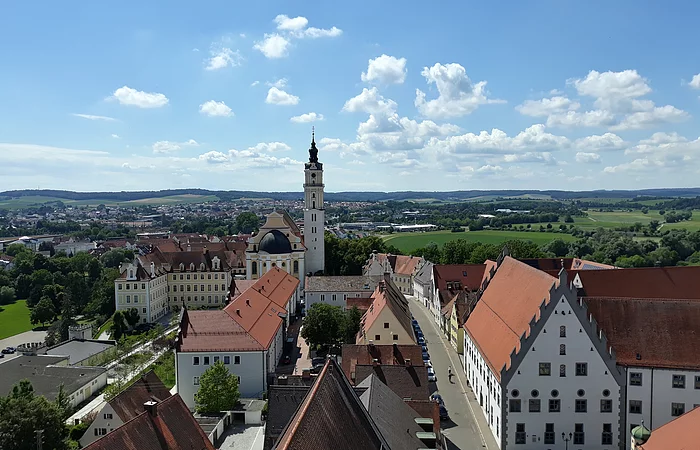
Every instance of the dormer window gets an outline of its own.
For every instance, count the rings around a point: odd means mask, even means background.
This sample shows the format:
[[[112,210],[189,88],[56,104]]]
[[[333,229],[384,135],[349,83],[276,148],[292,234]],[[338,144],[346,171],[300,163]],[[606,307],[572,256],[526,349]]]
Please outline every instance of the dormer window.
[[[204,263],[201,263],[200,266],[200,271],[205,271],[206,269],[206,267]]]
[[[191,262],[189,270],[192,271],[196,270],[195,269],[195,266],[193,262],[192,264]]]
[[[179,268],[180,271],[184,271],[185,269],[184,263],[180,263]]]

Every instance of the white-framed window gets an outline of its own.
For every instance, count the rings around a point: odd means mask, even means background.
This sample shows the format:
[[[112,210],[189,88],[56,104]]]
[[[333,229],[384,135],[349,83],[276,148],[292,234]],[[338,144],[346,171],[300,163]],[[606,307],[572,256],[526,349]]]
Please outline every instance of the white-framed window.
[[[224,356],[224,359],[223,360],[225,365],[229,365],[230,363],[230,356]]]
[[[194,356],[193,359],[193,365],[199,365],[200,363],[200,358],[198,356]]]
[[[240,364],[240,356],[234,356],[234,364]]]
[[[200,378],[199,376],[195,376],[194,378],[193,376],[193,385],[198,386],[200,383]]]

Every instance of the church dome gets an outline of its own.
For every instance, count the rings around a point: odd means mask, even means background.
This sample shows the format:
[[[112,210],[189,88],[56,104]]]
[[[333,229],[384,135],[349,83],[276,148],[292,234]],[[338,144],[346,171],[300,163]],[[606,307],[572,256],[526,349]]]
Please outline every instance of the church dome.
[[[281,232],[277,230],[272,230],[263,236],[259,244],[259,252],[266,252],[270,254],[282,254],[291,253],[292,251],[291,245],[289,239]]]

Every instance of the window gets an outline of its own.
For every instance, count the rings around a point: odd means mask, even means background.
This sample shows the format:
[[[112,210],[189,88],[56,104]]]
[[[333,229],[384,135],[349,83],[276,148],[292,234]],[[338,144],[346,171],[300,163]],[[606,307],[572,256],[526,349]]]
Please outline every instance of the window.
[[[126,298],[126,303],[130,303],[131,302],[130,295],[127,295]]]
[[[574,441],[574,445],[585,445],[585,439],[584,428],[583,424],[579,423],[577,423],[576,425],[575,423]]]
[[[545,424],[544,444],[555,444],[555,437],[554,424],[552,423]]]
[[[215,363],[219,362],[220,358],[219,356],[214,356],[213,359],[214,363]]]
[[[576,376],[587,376],[587,363],[583,362],[585,363],[576,363]]]
[[[197,292],[198,290],[198,286],[196,285],[194,285],[194,291]]]
[[[611,413],[612,411],[612,400],[606,399],[602,399],[600,402],[600,412],[603,413]]]
[[[104,419],[109,420],[113,419],[113,415],[110,413],[105,413],[104,415]]]
[[[103,436],[107,434],[107,429],[105,428],[95,428],[94,431],[95,436]]]
[[[561,404],[559,399],[550,399],[549,402],[549,412],[560,412],[561,406],[560,407]]]
[[[509,412],[521,412],[521,400],[519,399],[510,399],[509,402]]]
[[[293,273],[297,273],[299,270],[299,265],[298,261],[294,261],[293,264]]]
[[[700,389],[700,376],[695,376],[695,380],[694,387],[696,389]]]
[[[529,412],[540,412],[541,408],[541,406],[540,399],[529,399]]]
[[[575,412],[580,413],[586,413],[587,411],[587,400],[585,399],[576,399],[575,402]]]
[[[186,288],[186,289],[189,293],[191,290],[191,285],[187,285]]]
[[[234,356],[234,364],[240,364],[240,356]]]
[[[384,328],[387,329],[389,328],[389,323],[387,322],[384,323]]]
[[[380,335],[376,334],[378,335],[375,335],[375,340],[378,341],[380,340]]]
[[[540,362],[539,365],[539,376],[550,376],[551,374],[551,363],[547,362]]]
[[[526,439],[525,424],[521,423],[517,423],[516,425],[515,442],[517,444],[526,444]]]
[[[257,262],[253,262],[251,268],[252,275],[257,275],[258,271],[258,266]]]
[[[673,376],[672,374],[672,386],[673,388],[684,389],[685,387],[685,375],[678,375],[674,374]]]
[[[630,383],[628,383],[632,386],[642,386],[642,373],[631,372],[630,375]]]
[[[337,297],[336,294],[332,294],[332,301],[336,301]]]
[[[561,338],[565,338],[566,336],[566,326],[562,325],[561,327],[560,325],[560,336]]]
[[[642,414],[642,401],[638,400],[630,400],[629,403],[629,413],[632,414]]]
[[[560,373],[559,377],[566,377],[566,365],[561,363],[559,373]]]
[[[399,337],[398,335],[394,334],[393,335],[393,339],[394,341],[398,341]]]
[[[230,361],[230,356],[224,356],[224,360],[223,360],[225,365],[229,365],[231,360]]]
[[[189,274],[187,274],[186,277],[187,280],[190,280],[191,279],[191,275]]]
[[[210,365],[210,357],[206,356],[204,356],[203,359],[203,364],[206,365]]]
[[[146,288],[145,283],[142,283],[141,285],[141,289],[145,289]]]
[[[200,363],[200,358],[198,356],[194,356],[196,357],[193,357],[193,365],[199,365]]]
[[[325,294],[320,294],[320,299],[321,301],[325,301]]]
[[[676,417],[681,415],[684,414],[685,410],[685,403],[671,403],[671,413],[673,417]]]
[[[146,307],[142,308],[142,313],[144,313],[145,315],[146,311],[146,308],[144,308]]]
[[[193,378],[193,385],[198,386],[200,383],[200,377],[196,376],[194,377]]]
[[[564,344],[560,344],[559,349],[559,354],[562,355],[566,355],[566,345]]]
[[[603,430],[601,440],[601,444],[604,445],[612,445],[612,425],[608,423],[604,424],[603,425]]]
[[[207,291],[211,292],[212,290],[212,286],[211,284],[207,286]]]

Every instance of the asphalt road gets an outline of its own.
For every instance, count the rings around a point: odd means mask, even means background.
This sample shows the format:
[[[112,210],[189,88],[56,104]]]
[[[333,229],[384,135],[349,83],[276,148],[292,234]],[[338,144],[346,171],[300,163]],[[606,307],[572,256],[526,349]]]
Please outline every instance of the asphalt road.
[[[451,420],[441,423],[444,434],[448,441],[448,449],[474,450],[497,449],[496,444],[482,416],[475,418],[475,414],[482,414],[477,409],[476,401],[471,407],[469,398],[474,399],[471,389],[467,386],[466,377],[459,361],[459,356],[450,343],[443,338],[430,312],[412,297],[408,297],[411,311],[420,326],[426,340],[432,364],[437,376],[436,388],[442,397],[448,410]],[[454,374],[452,384],[448,379],[448,367],[451,367]]]

